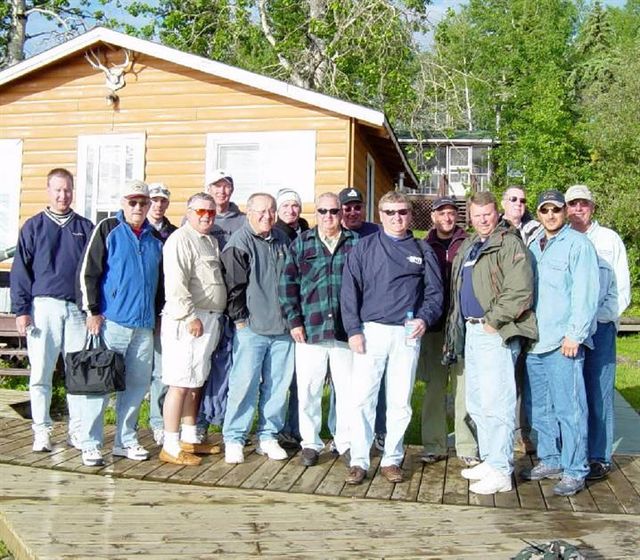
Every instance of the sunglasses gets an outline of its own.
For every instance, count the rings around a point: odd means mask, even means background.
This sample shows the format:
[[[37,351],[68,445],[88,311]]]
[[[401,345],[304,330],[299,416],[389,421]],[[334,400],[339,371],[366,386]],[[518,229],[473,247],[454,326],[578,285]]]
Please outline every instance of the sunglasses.
[[[567,205],[573,207],[577,206],[588,207],[590,206],[590,202],[586,200],[579,199],[575,199],[568,202]]]
[[[526,198],[519,198],[515,196],[512,196],[507,198],[507,200],[512,203],[519,202],[522,204],[526,204]]]
[[[394,210],[386,209],[382,209],[381,212],[382,212],[388,216],[393,216],[397,214],[401,216],[405,216],[409,214],[410,210],[408,209],[402,209]]]
[[[545,215],[551,212],[554,214],[562,213],[563,209],[564,208],[560,208],[554,206],[550,208],[549,207],[543,208],[541,208],[537,211],[541,214]]]
[[[344,213],[361,212],[362,210],[362,205],[354,205],[350,206],[343,206],[342,210],[343,210]]]
[[[337,215],[340,211],[340,209],[338,208],[329,208],[331,209],[323,208],[317,208],[317,212],[322,215],[324,215],[328,213],[332,215],[333,216]]]
[[[133,208],[137,206],[141,207],[142,208],[146,207],[149,203],[149,201],[147,200],[128,200],[127,202],[129,207]]]
[[[216,211],[214,209],[194,208],[189,208],[199,217],[205,217],[203,216],[213,217],[216,215]]]

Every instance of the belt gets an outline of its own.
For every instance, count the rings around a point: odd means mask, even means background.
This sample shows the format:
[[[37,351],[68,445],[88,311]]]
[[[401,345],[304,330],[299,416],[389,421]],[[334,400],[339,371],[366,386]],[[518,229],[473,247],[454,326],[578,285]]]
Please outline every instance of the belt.
[[[471,324],[483,324],[485,323],[485,319],[484,318],[480,318],[468,317],[465,321]]]

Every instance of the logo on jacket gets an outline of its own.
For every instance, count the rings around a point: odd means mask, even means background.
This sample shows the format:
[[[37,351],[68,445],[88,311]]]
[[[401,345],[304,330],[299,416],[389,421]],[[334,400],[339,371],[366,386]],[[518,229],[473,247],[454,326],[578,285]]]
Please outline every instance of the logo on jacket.
[[[417,265],[422,265],[423,261],[424,260],[420,257],[416,256],[408,256],[407,259],[410,262]]]

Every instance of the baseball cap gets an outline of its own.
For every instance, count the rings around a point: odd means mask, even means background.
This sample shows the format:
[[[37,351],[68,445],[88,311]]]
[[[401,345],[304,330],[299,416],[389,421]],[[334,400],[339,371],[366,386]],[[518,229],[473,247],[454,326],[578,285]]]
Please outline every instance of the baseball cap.
[[[216,183],[221,180],[225,180],[233,186],[234,185],[232,176],[224,170],[218,169],[209,174],[205,182],[205,188],[212,184]]]
[[[169,200],[171,195],[171,194],[167,187],[162,183],[151,183],[148,185],[149,189],[149,197],[152,198],[160,197]]]
[[[568,203],[574,200],[580,199],[587,200],[592,202],[594,201],[593,196],[589,188],[585,185],[578,184],[572,186],[566,191],[565,196],[565,201]]]
[[[347,187],[340,191],[339,196],[339,200],[341,205],[355,202],[359,203],[363,202],[362,194],[356,189],[352,187]]]
[[[565,207],[565,199],[563,193],[555,189],[551,189],[542,192],[538,197],[537,202],[537,209],[546,204],[551,204],[559,208]]]
[[[454,197],[448,196],[442,196],[435,199],[432,204],[432,210],[437,210],[445,206],[452,206],[457,209],[456,201]]]
[[[121,190],[121,198],[144,197],[149,198],[149,188],[147,184],[143,181],[139,180],[133,180],[125,183],[124,187]]]

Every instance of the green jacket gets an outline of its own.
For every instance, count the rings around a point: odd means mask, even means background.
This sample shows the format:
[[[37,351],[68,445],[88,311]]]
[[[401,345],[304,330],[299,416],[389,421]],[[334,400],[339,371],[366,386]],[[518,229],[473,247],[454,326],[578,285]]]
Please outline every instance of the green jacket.
[[[534,298],[534,277],[530,254],[517,234],[507,228],[498,226],[489,237],[479,255],[472,274],[474,293],[485,313],[484,318],[489,325],[496,329],[505,342],[516,335],[536,341],[538,334],[535,316],[532,310]],[[462,282],[462,268],[474,243],[479,240],[479,235],[475,234],[465,240],[458,252],[452,266],[451,287],[452,296],[446,326],[445,356],[464,356],[465,325],[460,306],[460,293]]]

